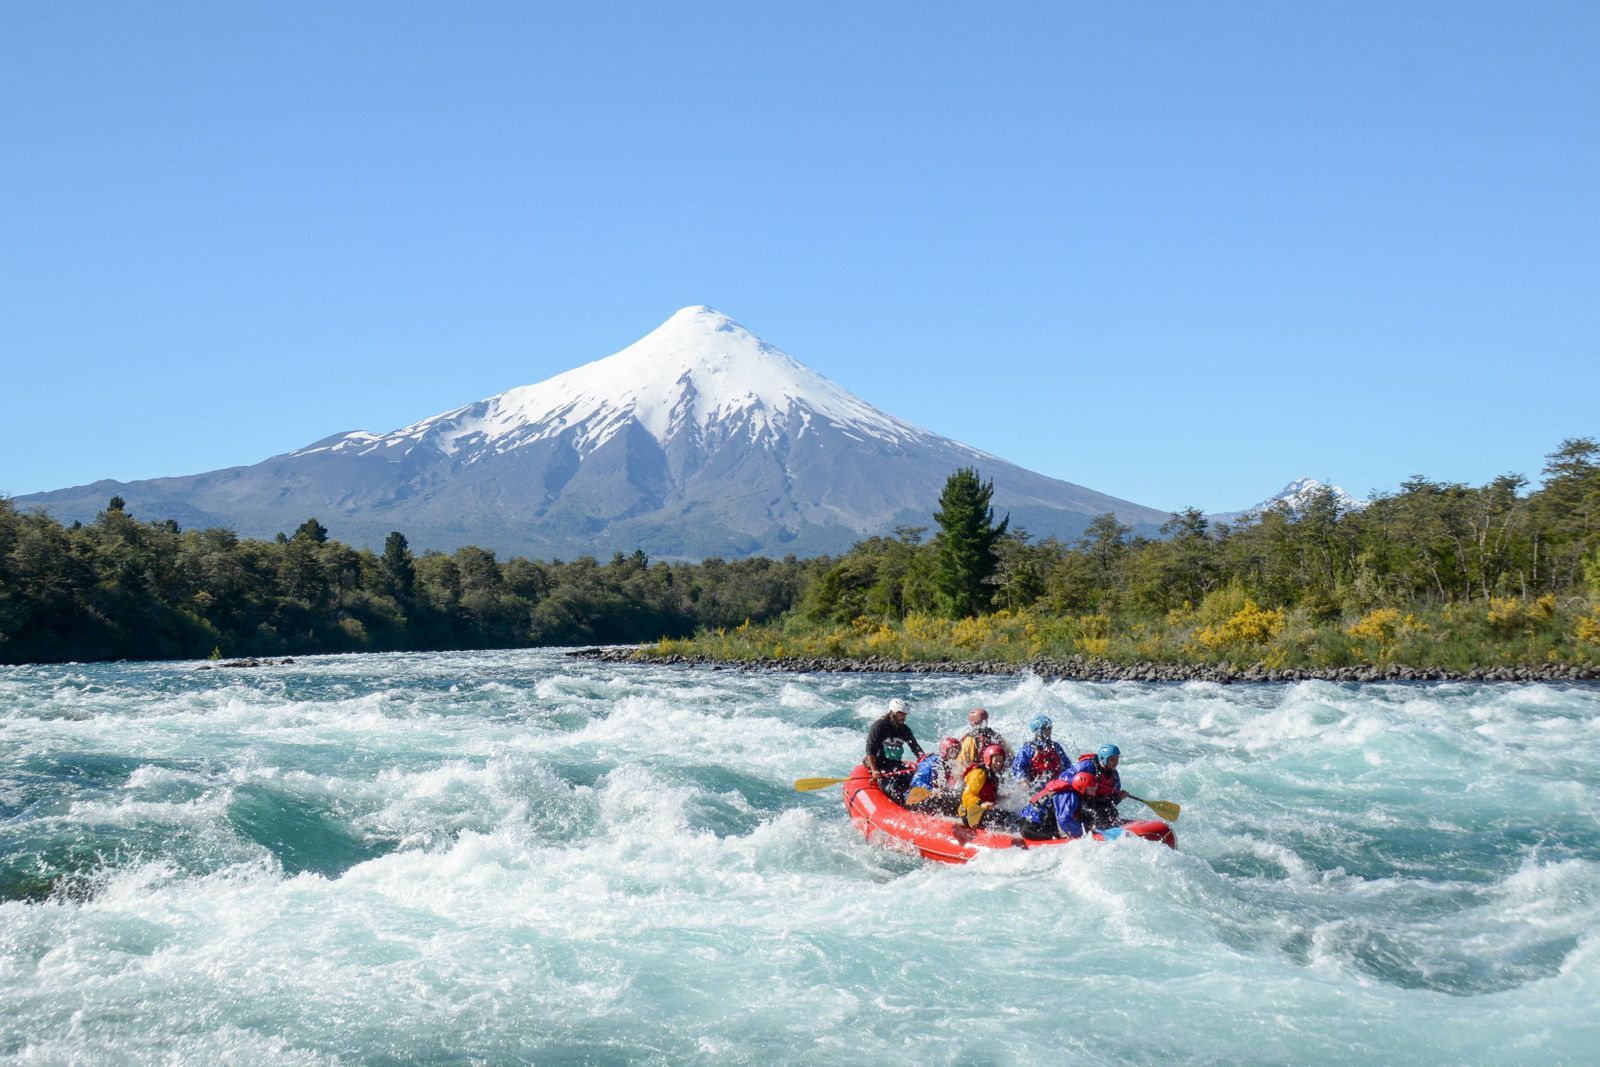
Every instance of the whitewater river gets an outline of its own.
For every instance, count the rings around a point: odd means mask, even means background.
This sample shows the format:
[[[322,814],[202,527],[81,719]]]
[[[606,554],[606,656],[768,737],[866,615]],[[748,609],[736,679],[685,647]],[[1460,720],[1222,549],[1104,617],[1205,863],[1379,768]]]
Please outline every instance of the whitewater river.
[[[601,665],[547,651],[322,657],[256,670],[197,671],[191,662],[0,669],[0,1057],[24,1062],[901,1063],[1596,1063],[1600,1054],[1600,689],[1556,686],[1106,685],[954,677],[786,675]],[[1130,790],[1183,804],[1177,852],[1137,841],[989,854],[965,868],[935,865],[865,842],[845,818],[837,789],[797,795],[793,778],[848,772],[870,719],[896,694],[913,700],[912,727],[929,742],[981,702],[1013,740],[1041,709],[1077,749],[1118,741]]]

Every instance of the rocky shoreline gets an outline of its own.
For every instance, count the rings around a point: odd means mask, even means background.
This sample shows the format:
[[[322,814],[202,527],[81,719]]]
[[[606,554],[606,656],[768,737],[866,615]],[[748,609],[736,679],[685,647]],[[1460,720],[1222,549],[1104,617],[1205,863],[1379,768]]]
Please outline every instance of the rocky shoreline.
[[[1557,664],[1476,668],[1465,672],[1394,665],[1382,668],[1368,666],[1319,669],[1266,668],[1259,665],[1245,667],[1146,663],[1126,664],[1081,657],[1020,663],[954,661],[908,662],[886,657],[855,659],[831,657],[790,657],[733,662],[703,655],[661,654],[631,646],[581,648],[568,653],[572,657],[611,663],[670,665],[727,670],[857,673],[946,673],[970,675],[1018,675],[1030,672],[1048,680],[1111,682],[1212,682],[1220,684],[1290,682],[1317,680],[1336,682],[1600,682],[1600,667]]]

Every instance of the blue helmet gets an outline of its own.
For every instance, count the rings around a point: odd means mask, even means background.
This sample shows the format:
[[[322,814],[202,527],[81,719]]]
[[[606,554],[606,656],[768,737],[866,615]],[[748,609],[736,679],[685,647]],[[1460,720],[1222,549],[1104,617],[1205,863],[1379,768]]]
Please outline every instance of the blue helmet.
[[[1051,728],[1053,724],[1051,719],[1047,716],[1043,715],[1038,715],[1028,722],[1028,727],[1031,732],[1036,735],[1047,729]]]
[[[1109,762],[1110,759],[1120,756],[1120,749],[1115,743],[1108,743],[1103,745],[1097,750],[1096,757],[1099,763],[1103,765]]]

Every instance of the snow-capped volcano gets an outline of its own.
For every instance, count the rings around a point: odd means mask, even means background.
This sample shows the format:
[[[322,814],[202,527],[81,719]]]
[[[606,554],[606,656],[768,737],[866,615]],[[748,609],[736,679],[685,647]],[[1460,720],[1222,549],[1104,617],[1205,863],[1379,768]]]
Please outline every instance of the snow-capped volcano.
[[[886,414],[707,306],[682,308],[650,334],[609,357],[388,432],[348,431],[252,466],[132,483],[105,482],[21,498],[18,503],[43,505],[61,519],[91,519],[113,494],[123,496],[134,515],[175,519],[184,525],[225,525],[251,536],[269,536],[315,516],[342,540],[373,546],[398,529],[419,549],[476,544],[509,553],[549,557],[643,549],[654,555],[681,557],[841,551],[863,536],[929,523],[945,480],[955,468],[975,466],[995,484],[994,506],[1034,534],[1074,537],[1097,515],[1110,512],[1142,532],[1155,532],[1167,514],[1034,473]]]
[[[1301,478],[1290,482],[1279,492],[1243,511],[1223,513],[1207,517],[1214,522],[1226,522],[1233,524],[1257,517],[1280,505],[1297,514],[1322,493],[1330,494],[1339,513],[1363,510],[1370,504],[1368,500],[1355,498],[1340,486],[1328,484],[1313,478]]]
[[[934,439],[930,433],[877,410],[710,307],[699,305],[681,309],[654,331],[615,354],[532,385],[523,386],[382,435],[358,431],[308,447],[294,454],[349,450],[361,454],[428,445],[449,456],[465,450],[499,453],[568,433],[580,458],[593,452],[634,422],[663,446],[683,433],[746,436],[753,443],[773,444],[782,434],[803,435],[813,419],[891,445]]]

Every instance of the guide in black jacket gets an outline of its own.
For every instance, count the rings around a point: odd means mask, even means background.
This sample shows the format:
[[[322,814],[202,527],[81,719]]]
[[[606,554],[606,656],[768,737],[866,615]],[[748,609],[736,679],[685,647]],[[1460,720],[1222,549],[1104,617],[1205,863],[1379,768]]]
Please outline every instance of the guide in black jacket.
[[[905,700],[896,698],[890,701],[888,712],[873,723],[867,734],[865,764],[875,783],[897,803],[904,804],[912,767],[904,763],[904,750],[907,745],[918,759],[924,752],[906,723],[909,707]]]

